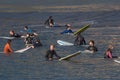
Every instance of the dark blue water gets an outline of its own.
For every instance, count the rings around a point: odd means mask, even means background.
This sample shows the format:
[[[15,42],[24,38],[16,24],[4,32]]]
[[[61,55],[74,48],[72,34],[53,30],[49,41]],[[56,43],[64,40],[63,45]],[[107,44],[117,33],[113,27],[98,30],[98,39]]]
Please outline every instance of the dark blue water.
[[[114,5],[114,6],[119,4],[119,0],[103,0],[99,1],[93,0],[75,0],[77,1],[71,0],[66,0],[62,1],[54,0],[50,1],[46,0],[42,1],[43,0],[25,0],[23,4],[22,0],[17,1],[15,0],[7,1],[9,0],[3,0],[5,1],[0,1],[0,4],[4,7],[6,6],[7,8],[0,8],[0,36],[8,36],[9,32],[11,29],[18,33],[23,34],[23,26],[28,25],[31,29],[36,30],[39,34],[40,39],[43,44],[43,47],[32,49],[20,54],[15,53],[9,56],[5,56],[4,54],[0,54],[0,80],[120,80],[120,67],[119,69],[120,64],[116,63],[112,60],[109,60],[103,59],[103,55],[108,45],[108,44],[112,43],[114,46],[113,55],[117,55],[120,56],[119,44],[120,40],[120,35],[119,37],[120,31],[119,32],[120,26],[120,20],[119,15],[120,17],[120,11],[115,9],[107,10],[97,10],[93,11],[93,10],[88,11],[82,10],[84,11],[79,11],[71,12],[74,10],[71,10],[67,12],[52,12],[48,11],[48,12],[44,11],[44,12],[36,10],[32,10],[31,11],[31,7],[27,7],[26,9],[30,9],[24,12],[24,9],[23,9],[19,11],[18,6],[24,5],[31,6],[36,6],[40,5],[45,6],[67,6],[79,5],[98,4],[109,4]],[[87,42],[91,39],[95,41],[95,43],[98,48],[98,52],[94,54],[81,54],[77,56],[72,58],[68,61],[60,61],[56,60],[52,61],[46,61],[44,57],[48,49],[50,44],[55,44],[56,48],[55,48],[57,53],[62,57],[73,53],[78,51],[79,50],[85,50],[85,48],[83,47],[78,47],[74,46],[68,47],[62,47],[60,46],[55,42],[59,39],[71,42],[73,42],[75,38],[75,36],[71,35],[60,35],[59,33],[63,31],[66,28],[62,27],[57,27],[50,29],[45,28],[43,24],[46,19],[47,19],[49,15],[52,15],[55,20],[57,25],[61,25],[62,26],[68,23],[70,23],[72,26],[73,31],[75,31],[81,27],[81,26],[89,23],[92,24],[90,28],[83,33],[83,35],[85,38]],[[24,44],[23,39],[17,39],[12,42],[12,46],[13,50],[17,50],[25,47]],[[0,52],[3,51],[4,44],[8,41],[4,39],[0,39]],[[10,12],[8,11],[12,8],[10,7],[5,5],[12,5],[13,7],[16,6],[16,9],[14,9]],[[15,10],[18,9],[17,13]],[[5,9],[7,10],[3,11],[1,11]],[[54,3],[54,5],[51,4]]]

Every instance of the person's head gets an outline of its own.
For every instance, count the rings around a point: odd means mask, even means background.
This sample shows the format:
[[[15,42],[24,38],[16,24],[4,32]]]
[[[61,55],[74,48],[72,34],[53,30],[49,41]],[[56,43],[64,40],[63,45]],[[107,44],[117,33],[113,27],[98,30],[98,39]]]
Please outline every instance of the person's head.
[[[14,35],[16,33],[12,30],[10,30],[9,33],[10,35]]]
[[[54,50],[54,45],[52,43],[50,46],[50,50]]]
[[[11,40],[7,40],[7,43],[10,44],[11,44],[12,41]]]
[[[94,46],[95,42],[92,40],[90,40],[89,43],[90,46]]]
[[[29,28],[26,26],[25,25],[24,30],[27,30]]]
[[[114,48],[112,44],[110,44],[109,43],[108,48],[112,50]]]
[[[53,16],[49,16],[49,19],[53,18],[51,17]]]

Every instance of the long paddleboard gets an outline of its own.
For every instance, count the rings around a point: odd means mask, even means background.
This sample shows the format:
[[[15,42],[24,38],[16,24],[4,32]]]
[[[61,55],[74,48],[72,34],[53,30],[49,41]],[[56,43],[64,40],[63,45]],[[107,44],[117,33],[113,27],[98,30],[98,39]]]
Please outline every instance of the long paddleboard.
[[[75,44],[61,40],[57,40],[57,43],[62,46],[73,46]]]
[[[81,53],[81,51],[77,51],[79,52],[76,52],[67,56],[60,58],[59,61],[64,60],[66,60],[75,56],[76,56]]]
[[[86,25],[81,28],[75,32],[74,31],[74,35],[75,35],[84,31],[90,27],[90,24]]]
[[[0,38],[5,39],[14,39],[16,37],[3,37],[1,36]]]

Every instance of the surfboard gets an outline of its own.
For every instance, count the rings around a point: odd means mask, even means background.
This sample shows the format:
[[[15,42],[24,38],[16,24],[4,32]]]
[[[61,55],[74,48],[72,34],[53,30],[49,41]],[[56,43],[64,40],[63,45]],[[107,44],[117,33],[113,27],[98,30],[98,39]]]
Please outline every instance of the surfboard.
[[[61,40],[57,40],[57,43],[62,46],[73,46],[75,44]]]
[[[0,38],[7,39],[14,39],[16,37],[3,37],[1,36]]]
[[[66,60],[78,55],[79,53],[80,55],[81,51],[78,51],[74,53],[66,56],[59,59],[59,61]]]
[[[26,47],[22,49],[14,51],[13,53],[22,53],[30,49],[32,47],[30,46],[31,47]],[[4,53],[5,52],[0,52],[0,53]]]
[[[120,63],[120,61],[115,59],[114,62]]]
[[[84,31],[90,27],[90,24],[86,25],[81,28],[75,32],[74,31],[74,35],[75,35]]]
[[[15,51],[13,52],[16,53],[22,53],[26,51],[31,48],[33,47],[30,47],[32,46],[28,47]]]

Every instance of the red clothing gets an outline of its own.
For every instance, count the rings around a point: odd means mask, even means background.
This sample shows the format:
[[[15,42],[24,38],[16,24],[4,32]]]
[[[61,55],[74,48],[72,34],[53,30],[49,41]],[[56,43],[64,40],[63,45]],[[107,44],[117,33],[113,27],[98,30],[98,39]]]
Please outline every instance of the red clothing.
[[[7,55],[11,54],[13,51],[11,47],[10,48],[10,44],[7,43],[4,47],[4,53]]]

